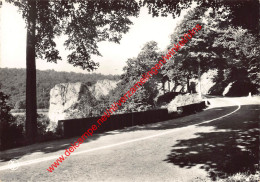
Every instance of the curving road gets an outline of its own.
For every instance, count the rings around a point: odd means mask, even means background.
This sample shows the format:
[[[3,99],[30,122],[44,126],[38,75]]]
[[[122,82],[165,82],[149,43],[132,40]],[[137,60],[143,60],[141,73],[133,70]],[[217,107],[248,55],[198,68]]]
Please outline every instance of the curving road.
[[[201,181],[204,179],[212,180],[242,171],[254,171],[259,160],[259,109],[260,99],[255,97],[253,98],[244,97],[242,98],[210,98],[211,106],[203,112],[177,119],[141,126],[134,127],[102,134],[93,135],[91,140],[83,144],[69,157],[57,168],[51,173],[46,170],[58,156],[64,153],[64,150],[77,138],[63,140],[41,144],[37,144],[27,147],[5,151],[0,153],[0,181],[177,181]],[[17,165],[9,170],[10,160]]]

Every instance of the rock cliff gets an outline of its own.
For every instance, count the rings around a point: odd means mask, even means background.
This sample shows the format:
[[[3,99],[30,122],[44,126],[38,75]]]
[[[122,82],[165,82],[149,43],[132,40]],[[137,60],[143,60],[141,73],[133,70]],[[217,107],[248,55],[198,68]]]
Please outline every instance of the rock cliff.
[[[80,82],[74,83],[63,83],[55,85],[55,87],[51,89],[50,94],[50,98],[49,117],[51,121],[58,122],[58,120],[87,117],[92,111],[94,107],[97,103],[98,99],[102,96],[108,95],[109,91],[116,87],[117,81],[109,80],[101,80],[92,86],[88,86]]]
[[[115,81],[106,79],[104,80],[98,80],[94,85],[89,88],[90,91],[94,96],[97,100],[99,100],[101,96],[105,96],[109,94],[109,93],[112,89],[116,88],[116,86],[118,82],[119,81]]]

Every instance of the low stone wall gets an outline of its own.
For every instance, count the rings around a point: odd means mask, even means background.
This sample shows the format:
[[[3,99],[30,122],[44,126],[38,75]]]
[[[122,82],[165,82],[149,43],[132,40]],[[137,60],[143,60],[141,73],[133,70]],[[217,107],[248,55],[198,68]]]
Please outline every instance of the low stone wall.
[[[183,106],[178,108],[183,111],[179,114],[175,113],[176,114],[168,114],[168,110],[166,109],[151,110],[143,112],[126,113],[126,114],[111,115],[94,133],[103,133],[103,132],[115,130],[137,125],[153,123],[167,120],[172,119],[196,112],[201,110],[206,107],[205,102]],[[101,117],[93,117],[89,118],[75,119],[66,120],[62,120],[58,121],[61,132],[64,138],[70,137],[79,136],[86,132],[93,124],[98,125],[97,121]]]

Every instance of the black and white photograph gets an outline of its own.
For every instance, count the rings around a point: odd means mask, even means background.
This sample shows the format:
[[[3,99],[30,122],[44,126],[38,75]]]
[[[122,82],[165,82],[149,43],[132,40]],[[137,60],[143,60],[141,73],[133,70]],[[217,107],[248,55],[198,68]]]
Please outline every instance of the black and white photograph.
[[[0,182],[154,182],[260,182],[260,35],[259,0],[0,0]]]

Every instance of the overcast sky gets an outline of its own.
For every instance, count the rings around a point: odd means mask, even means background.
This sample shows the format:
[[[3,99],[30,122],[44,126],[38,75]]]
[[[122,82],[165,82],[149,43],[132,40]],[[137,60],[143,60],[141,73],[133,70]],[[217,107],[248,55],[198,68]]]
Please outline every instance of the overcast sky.
[[[134,24],[130,27],[129,33],[123,34],[123,37],[119,44],[108,42],[102,42],[98,44],[99,50],[103,57],[93,56],[93,60],[100,63],[100,67],[95,72],[105,74],[121,74],[123,66],[128,58],[136,57],[143,45],[147,42],[153,40],[157,42],[161,51],[170,43],[169,36],[173,31],[177,23],[183,15],[177,19],[173,19],[171,16],[167,17],[159,17],[153,18],[148,12],[147,8],[142,8],[138,18],[130,18]],[[0,56],[1,54],[0,67],[17,68],[26,68],[26,63],[25,57],[26,49],[26,30],[24,21],[21,16],[17,11],[17,8],[12,5],[3,2],[2,10],[1,29],[1,49]],[[84,73],[88,73],[88,72],[79,68],[76,68],[67,63],[66,59],[67,53],[62,45],[66,37],[62,36],[55,40],[63,60],[58,62],[58,64],[52,63],[48,63],[44,60],[37,60],[36,63],[37,69],[44,70],[49,69],[53,69],[57,71],[71,71]]]

